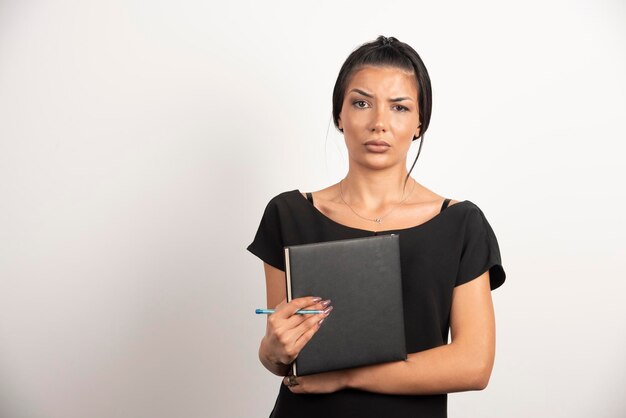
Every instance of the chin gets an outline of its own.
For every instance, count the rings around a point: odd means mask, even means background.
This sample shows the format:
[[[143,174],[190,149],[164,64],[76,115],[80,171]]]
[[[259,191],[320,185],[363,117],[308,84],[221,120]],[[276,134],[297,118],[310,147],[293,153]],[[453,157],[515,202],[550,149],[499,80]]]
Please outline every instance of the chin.
[[[391,158],[383,153],[384,154],[371,155],[365,156],[365,158],[360,159],[357,161],[359,165],[374,170],[378,170],[391,168],[399,164],[399,162]]]

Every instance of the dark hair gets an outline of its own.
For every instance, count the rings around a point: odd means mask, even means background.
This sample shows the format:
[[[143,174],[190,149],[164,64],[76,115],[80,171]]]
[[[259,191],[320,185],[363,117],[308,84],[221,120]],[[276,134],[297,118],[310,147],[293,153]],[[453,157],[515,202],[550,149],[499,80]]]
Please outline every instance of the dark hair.
[[[419,156],[421,149],[424,135],[429,125],[432,107],[432,93],[430,79],[426,67],[417,52],[409,45],[399,41],[394,37],[386,37],[381,35],[374,41],[362,45],[352,52],[341,67],[334,87],[332,100],[333,106],[333,119],[335,127],[342,132],[338,125],[339,115],[341,111],[348,82],[354,73],[366,66],[376,66],[380,67],[387,66],[409,71],[415,75],[418,88],[418,96],[419,118],[421,123],[420,136],[420,144],[416,158],[407,175],[406,182]],[[413,140],[419,138],[414,136]]]

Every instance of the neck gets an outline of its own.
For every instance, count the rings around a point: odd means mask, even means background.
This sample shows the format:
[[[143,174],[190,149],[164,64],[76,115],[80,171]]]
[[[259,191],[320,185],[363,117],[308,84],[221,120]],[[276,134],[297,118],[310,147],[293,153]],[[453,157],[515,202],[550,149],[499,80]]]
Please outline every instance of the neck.
[[[374,210],[397,204],[405,198],[413,189],[413,180],[410,178],[405,182],[407,174],[406,168],[402,169],[393,169],[377,171],[365,170],[351,167],[341,185],[342,192],[344,199],[352,205],[356,205],[363,208]]]

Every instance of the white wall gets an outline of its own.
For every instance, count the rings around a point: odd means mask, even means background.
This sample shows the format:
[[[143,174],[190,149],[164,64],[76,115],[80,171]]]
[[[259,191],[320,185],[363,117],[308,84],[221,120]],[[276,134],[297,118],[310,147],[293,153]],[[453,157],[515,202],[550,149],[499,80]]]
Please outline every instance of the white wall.
[[[614,417],[626,415],[626,369],[624,203],[623,169],[626,103],[626,5],[620,1],[433,2],[399,1],[294,2],[120,1],[5,1],[0,2],[0,416],[9,418],[264,417],[270,413],[281,381],[258,363],[257,350],[266,325],[252,310],[265,304],[262,262],[246,251],[268,199],[286,189],[316,190],[338,180],[345,170],[344,144],[330,124],[332,87],[342,62],[355,47],[382,34],[410,43],[421,55],[431,75],[434,94],[433,118],[414,174],[418,181],[442,195],[473,201],[483,209],[499,239],[508,282],[493,293],[497,318],[497,357],[489,387],[484,391],[449,395],[450,417]]]

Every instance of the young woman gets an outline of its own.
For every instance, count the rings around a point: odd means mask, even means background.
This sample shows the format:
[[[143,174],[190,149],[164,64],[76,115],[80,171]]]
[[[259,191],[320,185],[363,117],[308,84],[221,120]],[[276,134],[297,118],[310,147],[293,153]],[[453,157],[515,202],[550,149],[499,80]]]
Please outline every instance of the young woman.
[[[447,393],[484,389],[489,381],[495,354],[495,320],[490,291],[504,283],[505,277],[496,236],[480,208],[469,200],[460,201],[444,198],[417,182],[407,171],[407,155],[413,140],[420,139],[416,162],[430,118],[432,102],[430,80],[424,64],[414,49],[392,37],[379,36],[377,40],[363,45],[350,54],[340,70],[333,94],[333,117],[336,128],[343,133],[349,157],[349,169],[344,179],[328,187],[310,194],[295,190],[284,192],[271,199],[266,208],[256,235],[247,249],[264,261],[268,307],[277,310],[267,318],[267,331],[258,348],[260,361],[270,372],[284,377],[271,417],[447,417]],[[289,365],[332,313],[332,301],[324,300],[322,295],[298,298],[286,303],[283,246],[368,236],[389,233],[400,234],[405,332],[408,360],[298,377],[286,376]],[[326,313],[311,315],[293,314],[299,309],[323,309]]]

